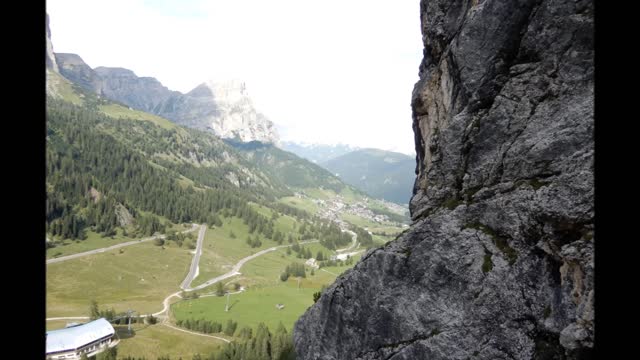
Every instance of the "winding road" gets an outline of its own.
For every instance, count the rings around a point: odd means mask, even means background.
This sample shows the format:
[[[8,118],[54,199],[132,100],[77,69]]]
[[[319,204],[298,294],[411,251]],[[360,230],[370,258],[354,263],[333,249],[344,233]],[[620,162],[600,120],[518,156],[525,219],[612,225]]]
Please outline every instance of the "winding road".
[[[164,239],[167,235],[159,235],[151,237],[122,243],[107,247],[79,253],[69,255],[52,259],[47,260],[46,262],[47,266],[49,264],[61,262],[85,256],[101,253],[123,247],[138,244],[160,238]],[[192,228],[181,232],[185,233],[193,231],[198,227],[198,224],[192,224]]]
[[[293,246],[291,245],[281,245],[262,250],[254,254],[244,258],[238,261],[229,272],[211,279],[202,284],[192,288],[182,287],[186,291],[192,291],[199,290],[214,284],[220,281],[231,277],[237,275],[241,274],[239,271],[242,266],[247,262],[255,258],[278,249]],[[313,240],[298,243],[301,245],[305,244],[318,242],[318,240]]]
[[[342,249],[338,249],[334,251],[338,252],[341,252],[350,250],[356,247],[357,239],[357,234],[352,231],[348,230],[343,230],[343,232],[347,232],[351,234],[352,236],[352,242],[350,246]]]
[[[281,248],[291,247],[294,244],[276,246],[262,250],[254,254],[241,259],[233,267],[230,271],[224,274],[213,278],[198,286],[191,288],[190,284],[197,275],[200,256],[202,252],[203,241],[206,230],[206,225],[193,224],[193,228],[183,232],[194,231],[199,225],[200,229],[197,244],[194,256],[188,273],[181,285],[182,290],[168,295],[163,301],[163,309],[151,315],[165,318],[161,324],[176,330],[191,334],[213,338],[227,342],[230,340],[224,338],[190,331],[176,327],[168,323],[168,318],[167,313],[170,307],[170,299],[174,297],[180,297],[181,291],[193,291],[202,289],[225,279],[241,274],[239,271],[244,264],[251,260],[263,255]],[[165,235],[161,235],[150,238],[120,244],[109,247],[72,255],[51,260],[57,260],[62,261],[81,256],[100,253],[117,248],[155,239]],[[59,320],[85,320],[89,317],[53,317],[45,319],[48,321]],[[313,240],[298,243],[301,245],[318,242],[318,240]],[[230,294],[236,294],[244,291],[242,290]],[[148,315],[141,315],[142,318]]]

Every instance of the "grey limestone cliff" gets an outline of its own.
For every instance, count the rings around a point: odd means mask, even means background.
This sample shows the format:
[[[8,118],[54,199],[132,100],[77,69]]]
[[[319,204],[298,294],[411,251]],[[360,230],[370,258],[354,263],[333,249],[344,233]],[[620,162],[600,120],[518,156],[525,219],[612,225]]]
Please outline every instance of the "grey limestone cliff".
[[[344,273],[297,322],[294,329],[294,341],[298,359],[567,359],[590,358],[594,337],[594,291],[593,66],[593,1],[565,0],[422,0],[420,5],[424,51],[419,80],[412,94],[413,122],[417,156],[416,178],[410,208],[414,224],[394,241],[367,253],[354,268]]]
[[[47,13],[46,15],[46,68],[56,72],[59,72],[58,66],[56,62],[55,56],[53,51],[53,47],[51,39],[51,33],[49,25],[49,17]]]
[[[258,141],[277,144],[279,139],[275,126],[267,117],[256,111],[250,98],[247,93],[243,82],[203,83],[186,94],[168,89],[159,81],[152,77],[139,77],[132,71],[124,68],[104,67],[91,68],[76,54],[55,53],[55,58],[64,77],[90,91],[133,108],[164,117],[180,125],[213,132],[222,138],[232,138],[247,142]]]
[[[116,100],[134,108],[159,115],[158,110],[162,108],[167,101],[172,98],[181,96],[182,94],[176,91],[172,91],[165,87],[156,79],[152,77],[137,77],[133,71],[124,68],[104,67],[98,67],[93,70],[103,79],[101,94],[108,98]]]
[[[69,80],[83,87],[84,88],[94,92],[100,94],[103,86],[103,79],[88,65],[87,65],[79,55],[71,53],[55,53],[55,58],[58,65],[60,74]]]

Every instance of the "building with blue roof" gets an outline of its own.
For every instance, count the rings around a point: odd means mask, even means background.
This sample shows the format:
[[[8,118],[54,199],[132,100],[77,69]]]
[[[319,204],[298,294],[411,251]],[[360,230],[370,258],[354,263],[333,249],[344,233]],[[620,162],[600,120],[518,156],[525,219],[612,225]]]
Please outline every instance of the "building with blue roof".
[[[84,353],[89,357],[102,352],[108,348],[116,346],[119,341],[112,325],[105,318],[102,318],[83,324],[71,327],[46,332],[46,359],[56,360],[61,359],[79,359]]]

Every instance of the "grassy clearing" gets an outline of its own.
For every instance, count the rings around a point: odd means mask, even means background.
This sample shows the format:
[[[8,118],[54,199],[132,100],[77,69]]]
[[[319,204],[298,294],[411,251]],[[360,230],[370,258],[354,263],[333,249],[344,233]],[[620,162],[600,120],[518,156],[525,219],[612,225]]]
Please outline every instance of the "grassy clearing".
[[[89,230],[86,233],[88,237],[84,240],[75,240],[65,239],[55,247],[46,250],[46,258],[49,259],[88,251],[108,247],[125,242],[147,238],[149,236],[136,237],[128,236],[124,236],[121,228],[116,228],[116,234],[112,237],[103,237],[99,234]],[[161,216],[158,216],[161,222],[167,224],[167,230],[172,229],[178,231],[183,231],[191,228],[191,224],[173,224],[167,219]],[[128,229],[130,235],[134,231],[133,227],[129,226]],[[149,214],[143,211],[139,211],[145,215]]]
[[[332,273],[316,270],[312,276],[309,268],[305,278],[300,279],[299,286],[297,278],[290,277],[287,282],[282,282],[279,277],[284,268],[293,262],[304,262],[304,260],[296,258],[294,253],[287,255],[285,249],[280,249],[259,257],[245,264],[240,271],[243,274],[227,282],[239,282],[249,290],[239,294],[231,295],[230,300],[231,312],[224,312],[227,297],[209,297],[175,303],[171,308],[174,319],[202,318],[224,323],[229,319],[239,322],[239,329],[244,325],[254,327],[260,322],[264,322],[271,328],[276,326],[281,321],[290,330],[297,319],[313,302],[313,293],[320,290],[323,285],[329,285],[335,281],[336,276],[330,273],[340,274],[351,266],[334,267],[326,268]],[[317,244],[308,244],[309,248],[316,251],[321,247]],[[279,303],[285,304],[285,309],[279,310],[274,306]],[[356,255],[354,260],[358,260],[361,255]]]
[[[237,281],[246,286],[276,286],[282,283],[279,278],[280,274],[284,271],[285,267],[294,262],[304,263],[307,259],[299,259],[295,257],[295,253],[286,256],[286,249],[279,249],[259,257],[245,264],[240,271],[242,273],[241,278]],[[322,284],[333,281],[333,279],[326,279],[321,276],[318,278],[310,275],[310,271],[307,271],[307,279],[303,279],[308,286],[320,288]],[[317,274],[317,270],[314,272]]]
[[[302,190],[308,195],[306,196],[308,196],[312,198],[326,200],[334,198],[336,195],[334,191],[325,189],[315,188],[306,188]]]
[[[192,286],[196,286],[214,277],[225,273],[231,270],[234,265],[241,259],[256,253],[261,250],[278,245],[276,242],[265,238],[261,235],[259,236],[262,246],[256,248],[252,248],[245,242],[248,236],[255,238],[257,233],[249,234],[248,228],[241,219],[233,217],[231,218],[220,218],[223,222],[223,226],[207,230],[203,244],[203,249],[199,265],[199,276],[192,282]],[[235,236],[235,238],[230,237],[231,231]]]
[[[283,215],[278,212],[278,217],[275,222],[275,226],[274,230],[277,230],[281,232],[286,236],[288,233],[293,232],[295,233],[294,227],[300,225],[297,219],[288,215]],[[251,206],[262,215],[270,219],[274,212],[273,210],[258,204],[250,203]]]
[[[117,312],[132,309],[144,314],[161,310],[163,299],[169,294],[178,290],[180,283],[186,275],[192,256],[187,248],[179,248],[170,243],[161,248],[148,242],[98,254],[47,265],[46,282],[46,317],[69,316],[86,316],[90,299],[95,299],[101,308],[114,308]]]
[[[340,194],[344,199],[346,203],[352,204],[357,202],[364,201],[363,197],[348,186],[347,185],[340,193]]]
[[[55,247],[46,250],[46,258],[49,259],[97,249],[107,247],[136,239],[134,238],[122,235],[121,229],[117,229],[117,234],[113,238],[109,237],[104,238],[99,234],[91,231],[87,231],[87,239],[74,241],[68,239],[63,241],[63,245],[58,245]]]
[[[258,323],[263,322],[272,329],[277,327],[278,323],[282,322],[287,329],[292,329],[294,323],[307,308],[313,304],[313,293],[319,290],[318,283],[302,280],[299,290],[297,280],[290,278],[288,282],[266,287],[251,288],[245,292],[230,296],[230,312],[225,312],[226,297],[209,297],[179,302],[171,306],[172,313],[176,319],[197,319],[202,318],[219,322],[224,325],[229,318],[238,322],[238,330],[244,326],[256,327]],[[285,304],[284,309],[278,310],[275,304]]]
[[[134,357],[145,357],[148,359],[155,359],[161,356],[169,356],[173,359],[191,359],[194,354],[207,355],[218,350],[218,349],[224,342],[214,339],[186,333],[176,330],[160,324],[153,325],[135,324],[132,327],[134,331],[132,332],[133,336],[129,334],[126,326],[115,326],[116,330],[121,341],[118,345],[118,358],[129,356]]]
[[[342,274],[343,272],[352,267],[357,263],[365,252],[363,252],[353,256],[353,265],[349,266],[337,266],[325,267],[321,268],[329,272],[338,275]]]
[[[238,218],[224,218],[222,227],[207,230],[203,246],[203,251],[199,265],[199,276],[193,281],[192,286],[196,286],[214,277],[228,272],[241,259],[264,249],[279,245],[275,242],[261,237],[262,247],[252,249],[244,240],[248,235],[248,227]],[[263,255],[246,263],[240,271],[243,275],[237,280],[244,285],[249,285],[277,283],[280,272],[293,261],[306,261],[295,257],[296,253],[292,252],[290,255],[286,255],[286,248],[281,248],[274,252]],[[286,234],[292,230],[295,220],[287,216],[280,216],[276,222],[276,229]],[[318,243],[302,245],[309,249],[315,258],[318,251],[322,251],[326,257],[334,253]],[[228,235],[231,231],[236,235],[235,240]],[[206,290],[213,289],[213,285]],[[285,241],[283,245],[289,244]]]
[[[287,197],[282,197],[279,201],[290,206],[306,211],[312,214],[316,214],[319,210],[319,207],[309,199],[305,198],[298,198],[294,196],[289,196]]]
[[[379,223],[371,221],[360,216],[355,215],[346,213],[340,214],[343,220],[360,227],[365,228],[373,232],[379,232],[383,231],[390,234],[392,233],[396,234],[402,232],[404,229],[398,226],[391,222],[387,222]]]
[[[109,104],[107,105],[100,105],[99,108],[101,112],[108,116],[115,118],[130,118],[136,120],[140,120],[149,121],[163,128],[168,129],[172,129],[177,127],[175,124],[168,120],[155,115],[150,114],[142,111],[135,110],[116,104]]]

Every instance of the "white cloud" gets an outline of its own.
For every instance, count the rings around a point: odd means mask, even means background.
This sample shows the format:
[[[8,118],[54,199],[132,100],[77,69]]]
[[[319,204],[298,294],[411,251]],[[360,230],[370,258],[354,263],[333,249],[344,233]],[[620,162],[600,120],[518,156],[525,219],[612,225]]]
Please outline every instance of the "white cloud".
[[[78,53],[90,66],[117,66],[131,69],[139,76],[153,76],[171,89],[186,92],[205,80],[244,79],[258,108],[277,124],[287,129],[284,137],[307,142],[346,143],[361,147],[375,147],[413,153],[414,148],[410,106],[411,91],[418,78],[418,68],[422,53],[418,0],[327,0],[323,1],[289,0],[162,1],[154,0],[51,0],[47,2],[54,51]]]

